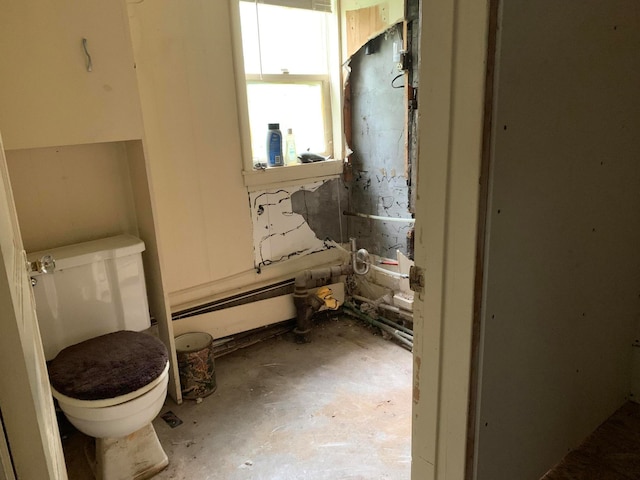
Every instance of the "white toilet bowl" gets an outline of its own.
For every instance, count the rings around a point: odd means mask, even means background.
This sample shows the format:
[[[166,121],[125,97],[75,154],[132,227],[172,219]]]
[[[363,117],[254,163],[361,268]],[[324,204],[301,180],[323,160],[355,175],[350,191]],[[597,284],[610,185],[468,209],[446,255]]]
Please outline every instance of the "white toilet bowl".
[[[78,400],[59,393],[54,388],[52,391],[66,417],[79,431],[91,437],[95,437],[96,441],[87,446],[87,458],[97,480],[139,480],[151,478],[168,465],[168,458],[161,445],[151,423],[161,410],[167,391],[169,362],[160,376],[146,386],[128,394],[108,399],[96,400]]]
[[[149,478],[168,465],[168,459],[151,424],[161,409],[167,393],[169,373],[168,351],[159,339],[145,333],[130,331],[117,331],[87,340],[64,349],[48,364],[49,376],[53,395],[68,420],[81,432],[96,439],[86,451],[88,460],[98,480],[140,480]]]
[[[161,410],[167,392],[169,363],[167,363],[163,373],[148,385],[131,393],[113,398],[97,400],[80,400],[69,397],[58,392],[52,387],[53,396],[57,399],[61,409],[72,424],[81,432],[92,437],[101,438],[113,438],[124,437],[151,423]]]

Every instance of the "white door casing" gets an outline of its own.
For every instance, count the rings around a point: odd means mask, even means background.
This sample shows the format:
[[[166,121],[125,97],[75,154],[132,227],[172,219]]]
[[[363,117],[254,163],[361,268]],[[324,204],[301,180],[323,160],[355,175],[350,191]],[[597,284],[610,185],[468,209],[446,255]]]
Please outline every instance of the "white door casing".
[[[15,476],[13,466],[13,464],[6,439],[4,427],[1,421],[1,410],[0,412],[0,480],[15,480]]]
[[[480,167],[481,163],[488,25],[489,0],[431,0],[421,5],[421,58],[418,102],[419,122],[419,144],[415,239],[415,264],[424,270],[424,291],[415,296],[414,313],[415,324],[412,453],[412,480],[462,480],[465,476],[471,349],[474,302]]]
[[[0,408],[16,474],[20,479],[65,480],[67,476],[59,433],[35,310],[35,304],[26,265],[26,255],[23,248],[2,142],[0,136],[0,256],[2,268],[0,268],[0,360]]]

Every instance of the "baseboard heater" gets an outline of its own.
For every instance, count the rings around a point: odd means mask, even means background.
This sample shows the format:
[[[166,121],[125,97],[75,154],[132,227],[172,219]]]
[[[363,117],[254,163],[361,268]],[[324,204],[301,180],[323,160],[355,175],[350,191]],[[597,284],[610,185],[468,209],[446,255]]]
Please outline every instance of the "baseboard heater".
[[[207,303],[176,312],[171,315],[173,321],[225,309],[258,301],[293,293],[294,289],[294,279],[290,279],[270,285]]]
[[[292,279],[264,287],[177,312],[172,315],[172,323],[175,336],[185,333],[194,332],[207,332],[216,340],[276,324],[296,318],[296,310],[293,299],[294,285],[294,280]],[[328,286],[333,289],[334,297],[340,302],[344,302],[344,283],[336,283]]]

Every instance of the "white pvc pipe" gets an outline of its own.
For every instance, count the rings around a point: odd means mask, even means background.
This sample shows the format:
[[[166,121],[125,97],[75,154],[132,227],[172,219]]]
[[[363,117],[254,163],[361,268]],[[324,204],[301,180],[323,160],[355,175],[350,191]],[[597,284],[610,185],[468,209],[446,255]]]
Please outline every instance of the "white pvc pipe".
[[[398,278],[408,279],[410,275],[391,271],[377,266],[373,264],[369,263],[370,268],[371,268],[382,273],[393,277]]]
[[[371,219],[385,221],[397,222],[410,223],[415,223],[415,218],[405,218],[395,217],[381,216],[368,214],[349,212],[344,211],[343,214],[349,216],[354,216]]]

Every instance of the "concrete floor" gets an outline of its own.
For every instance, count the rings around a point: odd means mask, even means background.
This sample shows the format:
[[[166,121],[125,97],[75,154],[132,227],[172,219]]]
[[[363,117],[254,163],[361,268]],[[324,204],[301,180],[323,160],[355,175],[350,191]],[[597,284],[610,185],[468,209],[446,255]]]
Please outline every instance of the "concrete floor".
[[[410,478],[410,455],[412,356],[407,350],[379,336],[362,324],[349,318],[333,318],[316,323],[311,344],[295,345],[291,334],[285,334],[216,359],[217,391],[200,402],[188,401],[179,406],[169,399],[153,425],[171,462],[155,479],[289,480],[388,479],[401,480]],[[76,433],[63,441],[70,480],[91,478],[82,453],[83,435]],[[160,417],[170,411],[183,422],[174,428]]]

